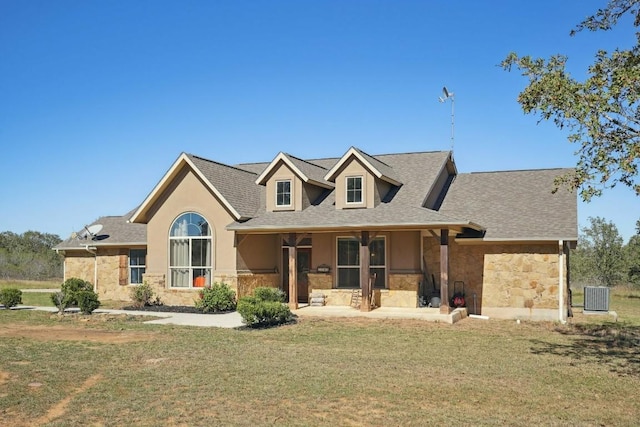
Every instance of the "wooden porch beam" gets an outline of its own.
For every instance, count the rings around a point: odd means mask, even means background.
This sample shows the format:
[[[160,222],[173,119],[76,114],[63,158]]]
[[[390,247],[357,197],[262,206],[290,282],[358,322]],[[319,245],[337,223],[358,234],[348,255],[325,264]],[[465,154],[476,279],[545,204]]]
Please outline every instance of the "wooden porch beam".
[[[360,282],[362,295],[361,304],[361,311],[366,312],[371,311],[371,302],[370,298],[371,294],[370,273],[370,250],[369,246],[370,238],[368,231],[362,231],[360,239]]]
[[[289,300],[288,304],[290,309],[294,310],[298,308],[297,276],[297,267],[296,263],[297,257],[297,244],[296,233],[290,233],[288,241],[288,254],[289,260],[288,264],[289,268],[288,275],[289,273]]]
[[[441,229],[440,232],[440,297],[441,301],[440,306],[440,313],[445,314],[449,314],[450,312],[449,300],[448,295],[449,295],[448,284],[449,260],[449,237],[447,229]]]

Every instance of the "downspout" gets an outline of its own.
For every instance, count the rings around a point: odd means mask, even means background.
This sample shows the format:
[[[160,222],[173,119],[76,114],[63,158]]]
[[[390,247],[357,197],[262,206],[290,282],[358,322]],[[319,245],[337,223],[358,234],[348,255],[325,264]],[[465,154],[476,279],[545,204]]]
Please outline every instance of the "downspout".
[[[85,250],[90,253],[94,255],[94,280],[93,291],[97,293],[97,251],[96,247],[90,247],[89,245],[85,245]]]
[[[563,314],[564,306],[564,245],[563,240],[558,240],[558,253],[559,257],[558,261],[559,279],[559,307],[558,320],[562,323],[564,323],[564,318]]]
[[[62,254],[63,258],[64,256],[63,263],[63,283],[66,279],[66,254],[64,250],[55,249],[56,254]]]

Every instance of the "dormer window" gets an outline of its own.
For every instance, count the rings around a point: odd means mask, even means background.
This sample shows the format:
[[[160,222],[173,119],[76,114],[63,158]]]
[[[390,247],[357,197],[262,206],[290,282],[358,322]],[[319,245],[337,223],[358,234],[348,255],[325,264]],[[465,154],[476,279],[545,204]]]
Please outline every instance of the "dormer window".
[[[276,207],[291,207],[292,203],[291,196],[291,180],[276,180]]]
[[[362,191],[362,184],[363,176],[355,176],[351,177],[346,177],[346,204],[360,204],[363,202]]]

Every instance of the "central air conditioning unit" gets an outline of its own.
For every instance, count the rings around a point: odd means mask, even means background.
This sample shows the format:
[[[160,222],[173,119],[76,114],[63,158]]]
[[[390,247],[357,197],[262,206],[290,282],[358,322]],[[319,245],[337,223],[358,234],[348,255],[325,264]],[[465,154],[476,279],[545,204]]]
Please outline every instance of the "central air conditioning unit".
[[[609,312],[609,297],[610,289],[607,287],[584,287],[584,311],[598,311]]]

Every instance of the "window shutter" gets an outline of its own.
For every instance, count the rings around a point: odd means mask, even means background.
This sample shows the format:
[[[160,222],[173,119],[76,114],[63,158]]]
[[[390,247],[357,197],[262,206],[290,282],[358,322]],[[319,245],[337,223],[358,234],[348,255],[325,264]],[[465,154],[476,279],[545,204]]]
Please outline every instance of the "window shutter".
[[[119,257],[119,285],[122,286],[126,286],[128,283],[128,256],[125,254],[121,254]]]

